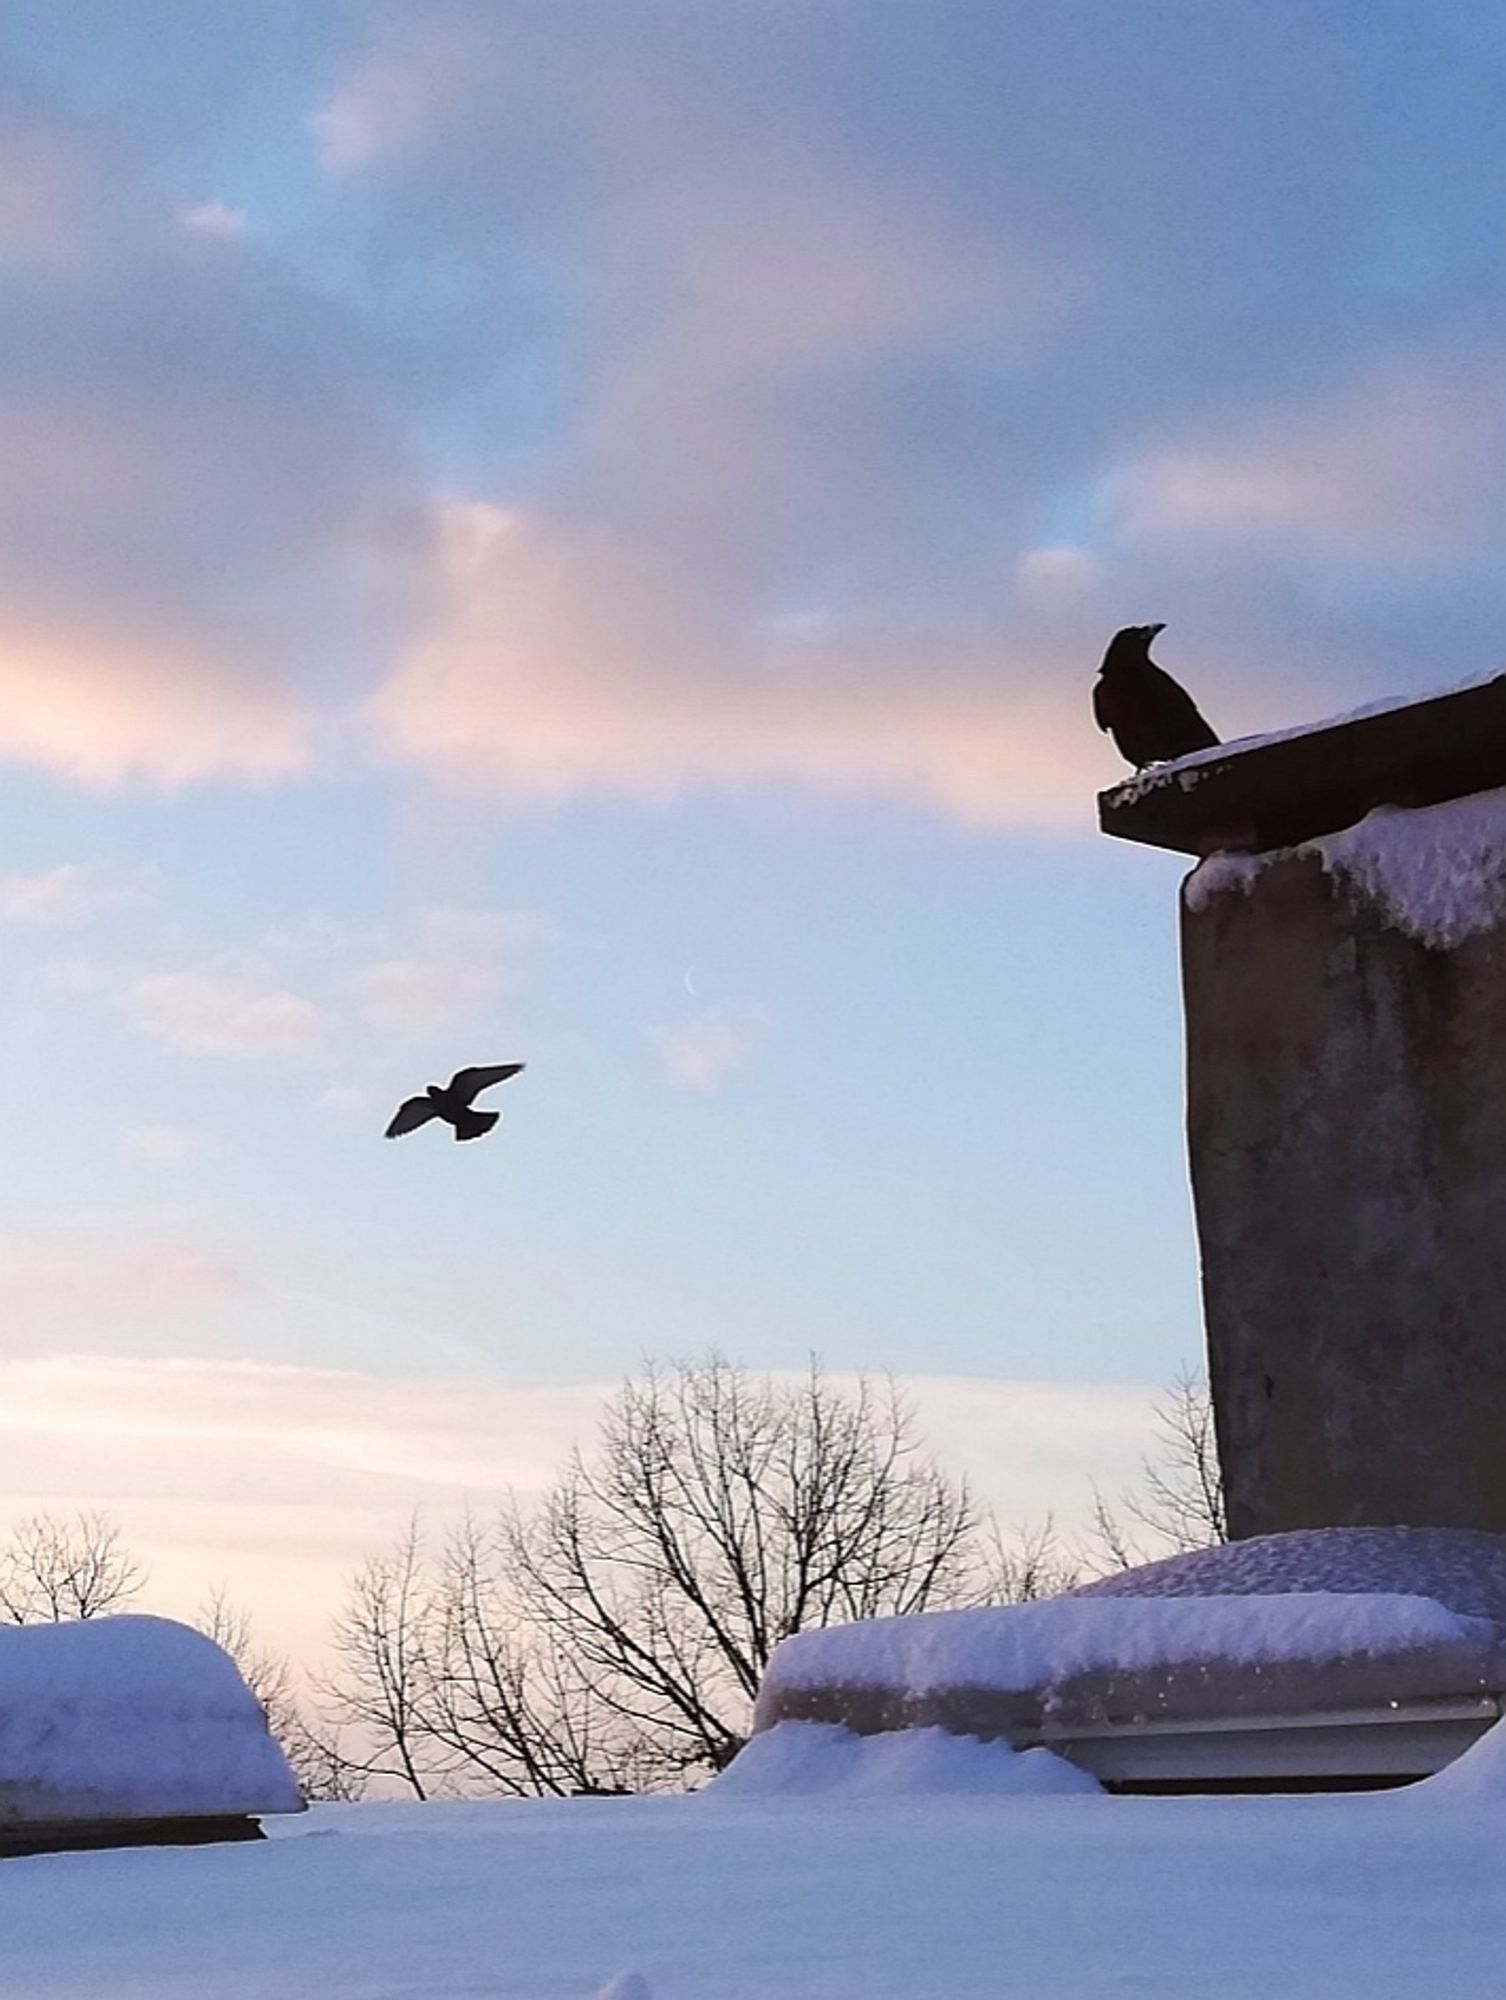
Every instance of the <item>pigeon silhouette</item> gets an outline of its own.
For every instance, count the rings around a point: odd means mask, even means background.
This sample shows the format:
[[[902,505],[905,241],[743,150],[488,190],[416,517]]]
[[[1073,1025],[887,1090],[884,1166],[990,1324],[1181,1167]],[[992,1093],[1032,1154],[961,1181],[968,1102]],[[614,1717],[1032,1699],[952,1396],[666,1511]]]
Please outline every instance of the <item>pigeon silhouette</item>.
[[[452,1125],[456,1142],[478,1138],[494,1127],[502,1114],[495,1111],[477,1111],[472,1108],[474,1099],[483,1091],[512,1078],[526,1066],[520,1063],[464,1068],[456,1072],[446,1086],[428,1085],[425,1094],[406,1099],[399,1107],[384,1135],[389,1139],[405,1135],[436,1118]]]
[[[1093,713],[1100,729],[1110,734],[1121,755],[1138,768],[1216,746],[1220,740],[1186,691],[1148,657],[1151,644],[1165,628],[1164,622],[1121,629],[1109,643],[1093,693]]]

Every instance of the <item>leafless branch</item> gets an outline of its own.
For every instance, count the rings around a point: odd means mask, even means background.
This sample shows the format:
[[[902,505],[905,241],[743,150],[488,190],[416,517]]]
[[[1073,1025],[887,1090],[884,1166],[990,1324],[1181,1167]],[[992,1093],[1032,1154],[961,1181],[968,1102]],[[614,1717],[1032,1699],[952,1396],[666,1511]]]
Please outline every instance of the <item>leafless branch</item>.
[[[421,1577],[417,1538],[362,1569],[335,1634],[340,1667],[326,1685],[326,1711],[375,1745],[364,1769],[402,1779],[421,1797],[432,1785],[546,1795],[682,1784],[728,1763],[745,1738],[753,1693],[777,1643],[806,1627],[978,1599],[980,1517],[968,1491],[922,1454],[908,1407],[893,1382],[836,1387],[816,1363],[795,1383],[752,1375],[714,1354],[703,1361],[648,1367],[609,1401],[593,1451],[575,1454],[538,1506],[462,1522]],[[1027,1559],[1033,1575],[1044,1578],[1043,1552]]]
[[[68,1520],[43,1512],[18,1521],[0,1552],[0,1622],[19,1624],[88,1619],[117,1610],[139,1592],[146,1580],[146,1570],[121,1543],[119,1527],[102,1513],[81,1511]]]

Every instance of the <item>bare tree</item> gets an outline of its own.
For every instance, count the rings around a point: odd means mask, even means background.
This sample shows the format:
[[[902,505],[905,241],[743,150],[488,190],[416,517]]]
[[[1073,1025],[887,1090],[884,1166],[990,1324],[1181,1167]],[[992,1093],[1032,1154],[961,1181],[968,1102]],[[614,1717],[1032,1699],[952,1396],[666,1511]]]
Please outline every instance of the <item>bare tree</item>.
[[[468,1515],[453,1531],[445,1550],[430,1620],[429,1682],[423,1710],[427,1731],[449,1774],[505,1794],[558,1796],[635,1790],[646,1765],[639,1733],[602,1699],[568,1646],[557,1643],[553,1631],[522,1614],[513,1559],[521,1524],[510,1509],[490,1528]]]
[[[328,1727],[317,1747],[331,1769],[343,1771],[346,1786],[388,1777],[406,1785],[417,1799],[426,1799],[433,1785],[432,1738],[425,1721],[425,1699],[431,1687],[428,1634],[433,1609],[420,1516],[415,1513],[393,1551],[366,1559],[352,1580],[348,1600],[334,1626],[335,1671],[315,1681]]]
[[[1228,1540],[1227,1516],[1212,1402],[1206,1380],[1186,1368],[1176,1378],[1154,1414],[1159,1435],[1157,1455],[1142,1461],[1141,1484],[1121,1497],[1121,1513],[1095,1492],[1092,1566],[1102,1573],[1126,1569],[1157,1557],[1216,1546]],[[1152,1539],[1147,1546],[1136,1529],[1147,1532]]]
[[[462,1522],[430,1575],[421,1578],[417,1536],[361,1571],[335,1634],[341,1667],[325,1687],[326,1712],[373,1743],[367,1769],[398,1777],[420,1797],[434,1785],[531,1793],[602,1792],[684,1782],[724,1766],[744,1741],[753,1694],[775,1645],[803,1628],[978,1600],[985,1563],[972,1496],[921,1453],[910,1411],[892,1384],[836,1388],[816,1364],[796,1383],[756,1377],[715,1355],[702,1362],[653,1367],[621,1388],[604,1411],[595,1450],[573,1455],[555,1486],[531,1512],[507,1507],[490,1523]]]
[[[224,1585],[216,1585],[199,1609],[194,1619],[195,1627],[231,1655],[248,1687],[265,1712],[274,1735],[282,1737],[284,1727],[297,1712],[293,1668],[286,1657],[263,1648],[255,1636],[249,1613],[230,1599]]]
[[[307,1711],[300,1711],[291,1743],[283,1738],[283,1747],[308,1803],[350,1803],[365,1799],[370,1793],[371,1776],[361,1761],[350,1753],[343,1731],[325,1729],[309,1718]]]
[[[229,1653],[266,1716],[269,1730],[285,1753],[306,1799],[315,1802],[345,1801],[362,1796],[366,1785],[362,1773],[349,1767],[337,1738],[324,1738],[299,1696],[298,1677],[287,1656],[263,1647],[257,1638],[249,1613],[230,1599],[224,1586],[215,1586],[195,1617],[195,1626]]]
[[[0,1622],[20,1624],[88,1619],[117,1610],[139,1592],[146,1580],[146,1570],[121,1543],[119,1527],[102,1513],[81,1511],[68,1520],[42,1512],[17,1522],[0,1551]]]
[[[1049,1516],[1042,1524],[1020,1528],[1013,1542],[1006,1542],[995,1521],[989,1521],[982,1537],[979,1603],[999,1605],[1028,1603],[1058,1596],[1081,1580],[1081,1563],[1061,1541]]]
[[[514,1524],[506,1546],[510,1579],[529,1618],[573,1664],[582,1685],[651,1751],[666,1778],[727,1763],[745,1737],[748,1708],[775,1645],[803,1628],[918,1610],[968,1594],[977,1513],[967,1490],[920,1455],[910,1412],[891,1383],[881,1390],[863,1379],[844,1394],[814,1365],[799,1383],[770,1381],[716,1358],[657,1370],[623,1386],[604,1414],[596,1453],[576,1456],[540,1511]]]
[[[1179,1551],[1190,1551],[1224,1543],[1229,1539],[1224,1486],[1218,1454],[1213,1407],[1207,1383],[1202,1377],[1183,1369],[1155,1414],[1162,1439],[1158,1457],[1146,1464],[1141,1491],[1129,1501],[1136,1518]]]

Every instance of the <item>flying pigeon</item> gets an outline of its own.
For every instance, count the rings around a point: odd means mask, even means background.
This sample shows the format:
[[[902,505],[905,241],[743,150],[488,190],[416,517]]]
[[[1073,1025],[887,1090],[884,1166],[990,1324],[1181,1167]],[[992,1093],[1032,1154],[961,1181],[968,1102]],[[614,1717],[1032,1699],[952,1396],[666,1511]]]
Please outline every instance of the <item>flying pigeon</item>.
[[[407,1099],[399,1107],[384,1135],[389,1139],[406,1135],[433,1119],[440,1119],[452,1125],[456,1142],[479,1138],[498,1123],[501,1113],[494,1111],[477,1111],[471,1108],[475,1098],[482,1092],[515,1076],[526,1066],[520,1063],[470,1067],[457,1071],[446,1086],[428,1085],[425,1094]]]
[[[1138,768],[1216,746],[1220,740],[1184,689],[1148,657],[1151,644],[1166,627],[1160,623],[1121,629],[1110,642],[1093,690],[1093,713],[1099,727],[1110,734],[1121,755]]]

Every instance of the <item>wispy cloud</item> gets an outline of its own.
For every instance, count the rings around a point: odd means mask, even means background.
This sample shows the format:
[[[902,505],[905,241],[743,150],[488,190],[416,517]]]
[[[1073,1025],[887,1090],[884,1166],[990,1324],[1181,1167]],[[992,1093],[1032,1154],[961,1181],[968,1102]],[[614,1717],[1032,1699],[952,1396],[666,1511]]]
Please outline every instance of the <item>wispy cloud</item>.
[[[52,1356],[0,1362],[0,1511],[80,1503],[107,1509],[154,1563],[154,1604],[188,1611],[207,1582],[224,1581],[251,1603],[268,1634],[308,1655],[323,1647],[348,1574],[363,1555],[385,1544],[419,1503],[440,1523],[466,1500],[484,1506],[513,1490],[525,1496],[546,1488],[574,1443],[589,1445],[607,1389],[604,1385],[518,1387],[487,1379],[428,1380],[226,1361]],[[1052,1515],[1068,1531],[1086,1524],[1095,1479],[1110,1493],[1135,1477],[1141,1453],[1152,1446],[1151,1395],[1139,1388],[920,1377],[907,1382],[924,1433],[947,1465],[966,1474],[1007,1527]]]
[[[188,967],[138,978],[126,990],[128,1015],[141,1029],[172,1048],[191,1053],[233,1056],[300,1058],[312,1054],[333,1026],[328,1011],[300,993],[260,984],[247,977],[207,967]]]
[[[315,1100],[317,1109],[332,1115],[345,1116],[365,1112],[371,1101],[371,1093],[362,1086],[334,1080],[322,1089]]]
[[[0,1232],[0,1300],[4,1305],[10,1346],[37,1346],[75,1320],[118,1320],[126,1340],[144,1317],[192,1311],[239,1301],[255,1294],[255,1282],[237,1263],[180,1231],[136,1226],[128,1237],[123,1229],[81,1224]]]
[[[153,866],[128,866],[105,861],[66,863],[30,873],[15,873],[0,878],[0,922],[63,928],[82,925],[100,916],[122,910],[138,909],[157,901],[164,885],[161,870]]]
[[[535,953],[554,936],[553,926],[539,913],[442,906],[421,912],[408,930],[351,927],[325,918],[282,928],[198,962],[143,969],[139,961],[50,960],[42,974],[56,990],[113,1001],[133,1027],[176,1051],[194,1055],[306,1062],[337,1040],[350,1057],[397,1040],[423,1042],[484,1016],[523,977]],[[17,892],[17,904],[67,902],[67,887],[27,881]],[[325,1108],[343,1108],[349,1084],[337,1083],[324,1094]]]
[[[234,239],[244,235],[248,221],[246,211],[215,200],[193,204],[182,212],[182,226],[192,234],[223,239]]]
[[[748,1062],[769,1031],[769,1019],[763,1008],[701,1008],[656,1031],[656,1040],[670,1078],[682,1088],[707,1093]]]
[[[465,781],[521,797],[558,798],[591,791],[654,800],[694,791],[790,787],[835,797],[878,797],[930,808],[978,829],[1076,825],[1102,764],[1069,665],[1034,657],[1028,678],[995,641],[950,639],[928,652],[895,656],[892,640],[829,628],[818,645],[777,645],[732,629],[686,574],[660,556],[607,539],[576,542],[514,513],[475,503],[450,509],[444,525],[444,590],[438,623],[412,650],[374,704],[375,724],[394,751]]]
[[[1291,547],[1339,558],[1453,564],[1496,546],[1506,509],[1506,353],[1449,345],[1375,360],[1326,390],[1260,412],[1226,411],[1214,438],[1148,455],[1111,480],[1108,491],[1128,532],[1149,537],[1188,537]]]
[[[129,1128],[122,1136],[122,1143],[126,1151],[134,1157],[155,1165],[174,1166],[186,1164],[199,1152],[201,1143],[199,1135],[179,1126],[165,1125],[142,1125]]]
[[[349,978],[355,1006],[362,1019],[376,1032],[424,1040],[477,1017],[490,1001],[517,979],[528,952],[550,933],[542,919],[525,914],[443,908],[424,913],[415,949],[390,955],[381,954],[356,967]]]

